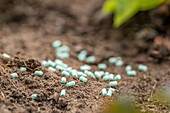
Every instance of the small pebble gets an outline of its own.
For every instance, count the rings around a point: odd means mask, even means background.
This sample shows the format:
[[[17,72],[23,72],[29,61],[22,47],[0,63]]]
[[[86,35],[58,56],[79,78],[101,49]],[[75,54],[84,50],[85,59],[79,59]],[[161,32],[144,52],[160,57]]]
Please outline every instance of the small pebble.
[[[107,96],[107,93],[106,88],[103,88],[102,90],[102,94],[103,96]]]
[[[56,69],[52,67],[50,67],[47,69],[53,72],[57,70]]]
[[[95,63],[96,59],[94,56],[89,56],[88,58],[87,56],[86,62],[89,63]]]
[[[34,101],[35,100],[37,99],[37,94],[32,94],[31,97]]]
[[[20,67],[20,71],[27,71],[27,68],[25,67]]]
[[[132,71],[127,71],[127,75],[130,76],[136,76],[136,71],[134,70],[130,70]]]
[[[86,70],[90,70],[91,68],[91,66],[84,64],[86,65],[81,66],[80,69],[80,70],[85,71]]]
[[[127,65],[125,69],[127,71],[128,71],[132,70],[132,66],[128,65]]]
[[[65,96],[66,94],[66,90],[64,89],[62,89],[60,95],[61,96]]]
[[[141,64],[138,66],[138,70],[141,71],[142,71],[146,72],[148,68],[147,66]]]
[[[114,80],[120,80],[121,78],[121,74],[120,76],[119,74],[115,76]]]
[[[105,75],[103,78],[104,81],[107,81],[111,78],[110,77],[109,75]]]
[[[45,67],[48,66],[48,62],[47,61],[43,61],[42,60],[41,65]]]
[[[66,78],[64,77],[61,78],[61,83],[64,83],[62,84],[66,83]]]
[[[107,65],[103,63],[99,64],[98,63],[98,68],[101,69],[106,69],[107,67]]]
[[[43,74],[43,72],[41,71],[35,71],[34,74],[40,76],[44,75]]]
[[[13,78],[17,78],[18,76],[18,74],[16,73],[12,73],[11,76]]]
[[[5,53],[3,53],[2,56],[6,58],[10,58],[10,55],[9,55]]]
[[[117,86],[118,82],[117,84],[117,81],[113,81],[109,83],[109,86]]]
[[[123,66],[124,62],[122,60],[118,60],[115,64],[117,66]]]
[[[61,75],[62,74],[64,76],[65,76],[69,77],[71,75],[66,71],[62,71]]]
[[[88,79],[83,76],[82,76],[78,79],[83,82],[87,82]]]
[[[116,57],[113,57],[109,58],[108,62],[109,60],[109,63],[113,64],[117,62],[118,59]]]
[[[61,46],[61,44],[62,44],[60,40],[57,40],[53,42],[52,45],[53,48],[59,48],[57,47]]]
[[[72,82],[68,82],[66,85],[67,87],[71,86],[69,87],[75,86],[75,81],[70,81]]]

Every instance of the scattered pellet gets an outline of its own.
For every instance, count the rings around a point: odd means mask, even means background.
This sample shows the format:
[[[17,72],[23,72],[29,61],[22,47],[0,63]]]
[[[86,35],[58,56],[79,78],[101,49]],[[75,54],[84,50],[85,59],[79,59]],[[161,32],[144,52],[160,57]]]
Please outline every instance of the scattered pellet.
[[[70,81],[72,82],[68,82],[66,85],[67,87],[71,86],[69,87],[75,86],[75,81]]]
[[[12,73],[11,76],[13,78],[17,78],[18,76],[18,74],[16,73]]]
[[[41,71],[35,71],[34,74],[40,76],[44,75],[43,74],[43,72]]]
[[[109,86],[117,86],[118,85],[117,81],[113,81],[109,83]]]
[[[27,71],[27,68],[25,67],[20,67],[20,71]]]

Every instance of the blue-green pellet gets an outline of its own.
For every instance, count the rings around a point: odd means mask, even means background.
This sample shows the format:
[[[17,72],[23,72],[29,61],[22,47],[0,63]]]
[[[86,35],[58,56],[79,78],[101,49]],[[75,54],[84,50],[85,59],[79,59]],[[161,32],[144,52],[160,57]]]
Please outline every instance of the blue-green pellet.
[[[105,74],[105,72],[103,71],[98,71],[101,75],[102,76],[106,75]]]
[[[107,67],[107,65],[103,63],[99,64],[98,63],[98,68],[101,69],[106,69]]]
[[[87,55],[87,51],[86,50],[82,50],[82,52],[81,50],[79,54],[82,54],[86,56]]]
[[[65,71],[61,71],[63,72],[61,73],[64,77],[65,76],[69,77],[70,76],[69,72]]]
[[[110,91],[115,92],[115,89],[113,88],[109,88],[109,90],[112,90]]]
[[[112,96],[112,92],[113,93],[110,89],[107,94],[107,96]]]
[[[105,75],[103,78],[104,81],[107,81],[111,78],[110,77],[109,75]]]
[[[75,86],[75,81],[70,81],[72,82],[68,82],[66,85],[67,87],[71,86],[69,87]]]
[[[66,71],[70,73],[71,73],[72,69],[72,67],[68,67],[64,69]]]
[[[91,71],[85,70],[84,73],[87,74]]]
[[[127,71],[128,71],[132,70],[132,66],[128,65],[127,65],[125,69]]]
[[[6,58],[10,58],[10,55],[9,55],[5,53],[3,53],[2,56]]]
[[[27,68],[25,67],[20,67],[20,71],[27,71]]]
[[[42,60],[41,65],[45,67],[48,66],[48,62],[47,61],[43,61]]]
[[[90,70],[91,68],[91,66],[84,64],[86,65],[81,66],[80,69],[80,70],[85,71],[86,70]]]
[[[11,76],[13,78],[17,78],[18,76],[18,74],[16,73],[12,73]]]
[[[86,57],[86,55],[82,54],[78,54],[78,60],[82,62],[83,61],[85,61]]]
[[[100,72],[96,71],[94,73],[95,77],[100,78],[102,77],[102,74]]]
[[[34,74],[40,76],[44,75],[43,74],[43,72],[41,71],[35,71]]]
[[[94,74],[92,72],[88,72],[87,75],[87,76],[95,78]]]
[[[110,57],[108,61],[109,61],[109,63],[113,64],[117,62],[118,59],[115,57]]]
[[[56,69],[52,67],[50,67],[47,69],[53,72],[57,70]]]
[[[62,66],[64,68],[68,68],[68,65],[63,63],[64,64],[59,65]]]
[[[124,62],[122,60],[118,60],[115,64],[117,66],[123,66]]]
[[[141,65],[138,66],[138,70],[141,71],[145,71],[146,72],[148,68],[146,65],[139,64]]]
[[[102,94],[103,96],[107,96],[107,92],[106,88],[103,88],[102,90]]]
[[[61,83],[66,83],[66,78],[64,77],[61,78]]]
[[[109,86],[117,86],[118,82],[117,84],[117,81],[113,81],[109,83]]]
[[[66,90],[64,89],[62,89],[60,95],[61,96],[65,96],[66,94]]]
[[[104,75],[109,75],[110,73],[109,72],[105,72]]]
[[[35,100],[37,99],[37,94],[32,94],[31,97],[34,101]]]
[[[78,79],[83,82],[87,82],[88,79],[83,76],[82,76]]]
[[[55,68],[58,70],[62,70],[61,71],[65,69],[61,66],[57,65]]]
[[[120,80],[121,78],[121,74],[120,76],[119,74],[115,76],[114,80]]]
[[[94,56],[89,56],[88,58],[87,56],[86,62],[89,63],[95,63],[96,59]]]
[[[62,53],[65,52],[63,53],[68,52],[70,51],[70,48],[69,47],[64,45],[65,46],[62,46],[56,49],[57,53]]]
[[[53,42],[52,45],[53,48],[59,48],[57,47],[61,46],[61,44],[62,44],[60,40],[57,40]]]
[[[73,69],[73,71],[72,69],[70,73],[73,77],[74,76],[78,77],[77,70]]]
[[[109,90],[107,94],[107,96],[112,96],[112,93],[116,90],[112,88],[109,88]]]
[[[132,76],[136,76],[136,71],[134,70],[130,70],[132,71],[127,71],[127,75]]]
[[[48,60],[48,65],[52,67],[55,67],[56,64],[52,61],[50,60]]]
[[[77,74],[79,77],[84,75],[84,73],[82,72],[77,72]]]
[[[109,74],[109,76],[110,78],[109,77],[110,80],[114,79],[114,74]]]
[[[61,53],[63,52],[58,52],[57,54],[57,58],[58,57],[62,59],[65,59],[70,57],[69,53],[65,52]]]
[[[54,61],[56,65],[62,65],[63,63],[63,61],[58,59],[57,59]]]

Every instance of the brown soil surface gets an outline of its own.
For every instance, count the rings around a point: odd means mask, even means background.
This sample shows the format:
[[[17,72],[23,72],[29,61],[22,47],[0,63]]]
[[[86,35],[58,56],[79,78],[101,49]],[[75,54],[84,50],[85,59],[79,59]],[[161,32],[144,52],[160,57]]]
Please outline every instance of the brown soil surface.
[[[170,72],[169,43],[162,43],[155,46],[154,39],[159,36],[164,37],[160,39],[170,39],[170,27],[169,21],[161,20],[170,16],[165,14],[159,14],[160,9],[159,8],[149,12],[140,13],[119,29],[112,28],[112,20],[110,16],[100,16],[100,10],[103,0],[98,0],[82,1],[76,0],[64,3],[60,0],[51,2],[35,2],[31,1],[23,3],[15,4],[15,7],[5,13],[1,21],[0,32],[0,53],[8,53],[13,57],[9,59],[0,58],[0,113],[33,113],[38,112],[43,113],[51,112],[55,113],[62,112],[82,113],[102,112],[104,107],[102,105],[112,99],[116,100],[122,96],[126,96],[135,101],[137,107],[139,105],[141,112],[158,112],[169,113],[170,104],[156,104],[156,100],[152,96],[156,89],[163,90],[167,87],[170,87]],[[69,76],[68,81],[74,80],[76,84],[73,88],[68,88],[60,82],[62,76],[60,71],[55,72],[51,72],[46,68],[41,66],[40,62],[44,60],[53,60],[57,59],[55,51],[51,46],[52,42],[56,40],[61,40],[63,44],[69,46],[71,50],[69,59],[64,59],[63,62],[76,69],[78,69],[84,63],[77,60],[77,48],[85,49],[90,53],[87,55],[94,55],[97,59],[97,63],[103,62],[108,65],[107,71],[111,73],[123,75],[121,80],[120,80],[115,92],[112,97],[103,97],[101,93],[102,88],[109,88],[109,81],[105,82],[101,79],[87,78],[89,79],[87,83],[83,83],[78,80],[78,78],[70,77]],[[148,72],[141,72],[137,71],[137,76],[133,77],[126,76],[125,67],[129,63],[136,71],[140,61],[141,62],[149,67]],[[122,57],[125,64],[124,66],[120,67],[108,63],[108,58],[112,56]],[[41,77],[35,76],[33,70],[36,69],[42,70],[45,74]],[[8,74],[15,72],[19,74],[19,78],[10,78]],[[25,72],[21,72],[19,68],[26,65],[31,69]],[[59,97],[60,92],[64,87],[66,90],[66,97]],[[36,93],[38,94],[38,100],[31,100],[31,95]],[[98,70],[95,63],[92,67],[92,71]],[[152,21],[152,17],[156,15],[157,22]],[[136,23],[134,23],[139,17],[142,17],[140,23],[138,19]],[[159,51],[159,54],[154,54],[153,50],[155,51]],[[149,33],[145,29],[150,29]],[[142,36],[139,31],[144,33]],[[147,17],[148,21],[144,21]],[[165,5],[164,7],[169,7]]]

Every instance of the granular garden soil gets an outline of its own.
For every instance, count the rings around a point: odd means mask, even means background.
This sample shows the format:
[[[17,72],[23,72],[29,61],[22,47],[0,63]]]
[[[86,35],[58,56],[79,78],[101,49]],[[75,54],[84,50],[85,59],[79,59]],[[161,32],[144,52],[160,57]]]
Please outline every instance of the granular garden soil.
[[[157,100],[153,96],[156,91],[162,91],[170,86],[170,34],[169,21],[163,20],[165,17],[169,19],[170,15],[167,15],[170,11],[165,13],[166,9],[170,7],[166,4],[149,12],[143,12],[137,15],[120,28],[116,29],[112,27],[112,20],[111,16],[100,16],[100,10],[103,0],[80,1],[76,0],[64,3],[60,0],[55,1],[51,0],[51,2],[39,1],[16,2],[14,6],[3,14],[0,29],[0,54],[7,53],[12,57],[8,59],[0,56],[0,113],[58,113],[62,112],[73,113],[90,113],[103,112],[104,108],[113,100],[119,100],[119,98],[127,98],[133,100],[141,112],[146,112],[169,113],[170,104],[157,104]],[[67,45],[70,49],[70,59],[65,59],[62,61],[73,68],[78,69],[85,63],[81,62],[77,59],[78,52],[83,49],[87,50],[89,56],[92,55],[96,56],[97,62],[91,65],[93,71],[99,70],[96,65],[99,63],[106,63],[108,67],[106,70],[111,73],[122,75],[122,79],[118,82],[118,86],[114,87],[116,90],[112,97],[104,97],[101,93],[102,88],[109,88],[109,81],[106,82],[101,79],[89,78],[87,83],[80,82],[76,77],[68,76],[68,81],[74,80],[77,84],[73,87],[66,87],[65,84],[61,84],[61,71],[51,72],[46,68],[40,65],[42,60],[53,60],[58,59],[54,50],[51,45],[54,40],[61,40],[63,45]],[[137,68],[140,63],[147,65],[149,68],[147,72],[143,72],[137,71],[137,76],[131,77],[126,74],[125,67],[127,64],[132,65],[134,70],[138,70]],[[121,67],[117,67],[107,61],[110,56],[121,57],[125,63],[125,65]],[[34,75],[34,70],[42,70],[44,73],[42,77]],[[19,74],[18,78],[10,78],[10,74],[15,72]],[[60,92],[62,89],[66,89],[66,96],[62,97],[60,96]],[[31,94],[38,94],[37,100],[31,100]],[[19,67],[27,67],[27,71],[20,71]],[[153,21],[152,20],[154,16],[157,22]],[[164,9],[163,13],[159,11]],[[138,20],[139,17],[141,21]]]

